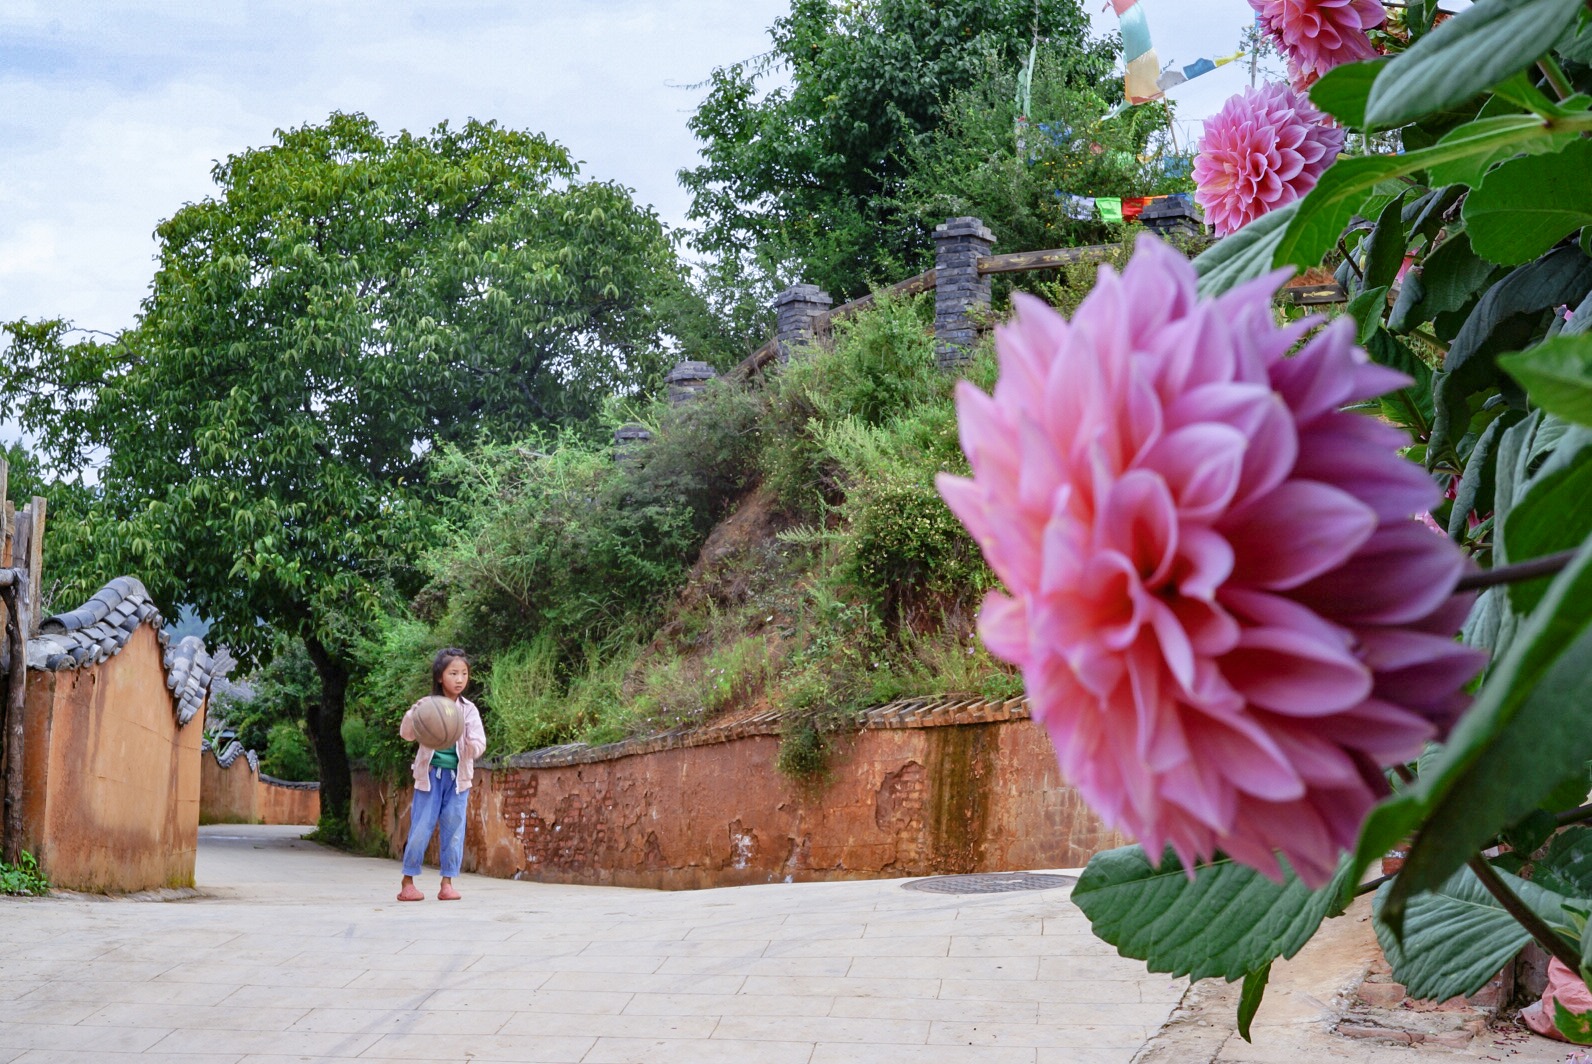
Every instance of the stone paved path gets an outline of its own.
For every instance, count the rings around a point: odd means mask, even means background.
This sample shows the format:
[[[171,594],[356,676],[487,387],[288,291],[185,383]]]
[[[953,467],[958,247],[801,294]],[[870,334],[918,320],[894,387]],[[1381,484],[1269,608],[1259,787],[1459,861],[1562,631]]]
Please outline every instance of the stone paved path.
[[[1490,1043],[1465,1051],[1385,1047],[1340,1039],[1324,1030],[1319,988],[1282,986],[1262,1014],[1253,1048],[1199,1020],[1162,1029],[1187,987],[1153,975],[1094,939],[1064,890],[955,896],[904,891],[899,881],[760,886],[677,893],[520,883],[464,875],[460,903],[396,904],[397,864],[335,853],[298,839],[300,828],[228,827],[202,828],[197,878],[204,896],[187,900],[0,899],[0,1064],[128,1064],[145,1059],[197,1064],[284,1064],[303,1061],[572,1062],[591,1064],[747,1061],[762,1064],[1127,1064],[1134,1060],[1308,1062],[1500,1058],[1510,1050]],[[1539,1056],[1530,1045],[1509,1060],[1564,1060],[1557,1046]],[[428,870],[422,889],[435,893],[435,873]]]

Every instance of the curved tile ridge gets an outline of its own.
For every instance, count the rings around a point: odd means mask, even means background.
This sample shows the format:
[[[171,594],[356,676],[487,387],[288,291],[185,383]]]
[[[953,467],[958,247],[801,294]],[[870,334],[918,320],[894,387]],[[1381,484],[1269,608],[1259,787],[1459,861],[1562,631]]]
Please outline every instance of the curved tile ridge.
[[[209,740],[205,738],[201,744],[201,751],[208,750],[213,753],[219,765],[223,768],[230,768],[240,755],[244,757],[251,771],[255,774],[259,775],[259,766],[258,757],[255,751],[249,749],[245,749],[241,743],[235,739],[228,742],[224,749],[217,750]]]
[[[201,708],[208,693],[212,678],[215,673],[215,661],[205,648],[202,639],[196,636],[187,636],[175,644],[168,645],[163,659],[167,670],[166,684],[176,701],[179,726],[187,724]]]
[[[30,670],[53,671],[96,665],[120,652],[140,625],[151,624],[164,651],[167,686],[173,695],[179,726],[187,724],[203,705],[213,678],[224,674],[232,662],[223,650],[214,660],[198,637],[188,636],[173,647],[164,628],[164,619],[142,583],[136,577],[124,576],[113,579],[79,608],[45,618],[39,625],[39,635],[28,641],[26,660]]]
[[[114,579],[77,609],[48,617],[40,623],[39,634],[28,642],[27,663],[30,668],[49,671],[95,664],[119,652],[140,624],[151,623],[155,628],[163,646],[167,640],[162,630],[163,619],[141,582],[135,578],[125,576]]]
[[[550,768],[592,763],[667,750],[711,745],[754,736],[781,734],[783,713],[773,710],[725,724],[693,729],[681,729],[594,746],[581,743],[566,744],[482,761],[485,768]],[[1031,715],[1026,697],[990,700],[969,696],[952,695],[903,699],[860,712],[855,719],[860,729],[900,729],[997,722],[1028,719]]]
[[[317,781],[288,781],[264,774],[259,775],[260,780],[269,785],[295,790],[320,790],[321,784]]]

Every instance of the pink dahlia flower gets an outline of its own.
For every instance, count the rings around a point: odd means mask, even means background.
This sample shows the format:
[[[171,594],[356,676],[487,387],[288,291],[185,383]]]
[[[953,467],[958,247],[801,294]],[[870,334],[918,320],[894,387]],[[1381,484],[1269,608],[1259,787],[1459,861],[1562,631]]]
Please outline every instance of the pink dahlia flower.
[[[1345,130],[1331,125],[1304,95],[1284,85],[1271,84],[1231,97],[1219,112],[1205,122],[1194,165],[1197,200],[1219,236],[1231,234],[1258,217],[1307,194],[1344,146]]]
[[[939,477],[940,493],[973,535],[1010,593],[991,592],[983,605],[978,631],[992,653],[1021,668],[1034,712],[1051,734],[1064,776],[1107,821],[1133,834],[1153,856],[1170,844],[1187,866],[1218,851],[1275,876],[1279,850],[1308,884],[1323,884],[1386,786],[1381,767],[1416,757],[1425,741],[1443,734],[1468,701],[1463,689],[1483,658],[1452,639],[1470,601],[1452,591],[1465,563],[1459,550],[1412,518],[1438,501],[1439,489],[1419,467],[1394,453],[1407,440],[1398,429],[1341,408],[1409,382],[1353,346],[1353,323],[1345,318],[1318,331],[1290,358],[1312,322],[1276,327],[1269,300],[1284,275],[1275,274],[1200,304],[1193,267],[1165,244],[1145,236],[1121,277],[1106,269],[1070,322],[1036,299],[1019,295],[1017,319],[998,333],[1000,376],[992,397],[963,381],[957,395],[961,435],[973,478]]]
[[[1346,62],[1369,59],[1378,54],[1365,31],[1384,24],[1386,16],[1380,0],[1248,0],[1267,31],[1281,46],[1289,61],[1290,75],[1298,87],[1303,88],[1334,67]]]

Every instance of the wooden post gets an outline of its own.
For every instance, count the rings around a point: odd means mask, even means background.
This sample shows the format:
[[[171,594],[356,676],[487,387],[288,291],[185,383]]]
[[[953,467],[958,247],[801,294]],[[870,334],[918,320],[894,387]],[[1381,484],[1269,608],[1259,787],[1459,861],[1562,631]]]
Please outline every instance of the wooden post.
[[[5,586],[0,589],[11,621],[5,626],[11,666],[8,672],[4,700],[4,752],[3,845],[0,849],[0,856],[7,864],[16,865],[20,860],[23,837],[24,714],[26,675],[26,647],[29,622],[27,611],[30,592],[27,573],[19,569],[0,570],[5,578]]]
[[[27,615],[29,626],[24,634],[27,639],[37,635],[40,621],[42,586],[42,558],[47,512],[47,501],[44,497],[33,496],[29,508],[32,512],[31,537],[26,557],[18,561],[19,567],[25,565],[28,575],[28,586]]]

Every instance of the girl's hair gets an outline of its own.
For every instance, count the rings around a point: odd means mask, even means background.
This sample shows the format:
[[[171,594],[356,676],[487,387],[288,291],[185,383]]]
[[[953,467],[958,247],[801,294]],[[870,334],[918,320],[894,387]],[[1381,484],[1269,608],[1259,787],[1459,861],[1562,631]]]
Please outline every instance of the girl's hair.
[[[441,680],[443,674],[451,663],[456,660],[463,660],[468,667],[469,663],[469,657],[463,649],[449,647],[438,651],[433,660],[432,669],[433,688],[432,693],[436,696],[444,696]]]

